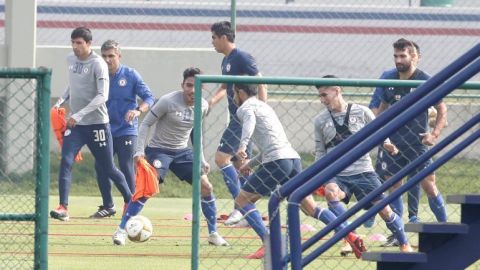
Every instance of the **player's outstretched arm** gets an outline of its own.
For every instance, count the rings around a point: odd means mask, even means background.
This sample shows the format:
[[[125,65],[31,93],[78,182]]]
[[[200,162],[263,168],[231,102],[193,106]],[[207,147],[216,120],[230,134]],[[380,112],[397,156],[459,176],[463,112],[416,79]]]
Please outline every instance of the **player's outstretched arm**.
[[[221,85],[217,90],[212,98],[209,99],[208,104],[209,107],[208,108],[207,114],[208,114],[215,104],[219,102],[222,98],[226,96],[226,84],[221,84]]]
[[[265,84],[259,84],[258,87],[258,99],[264,101],[262,102],[267,102],[268,95],[267,90],[267,85]],[[262,76],[261,73],[257,73],[259,74],[255,75],[260,77]]]

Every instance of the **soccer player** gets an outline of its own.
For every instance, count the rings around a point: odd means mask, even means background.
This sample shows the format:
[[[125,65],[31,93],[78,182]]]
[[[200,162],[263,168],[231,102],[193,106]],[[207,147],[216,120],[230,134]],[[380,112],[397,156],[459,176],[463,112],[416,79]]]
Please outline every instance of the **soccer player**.
[[[241,186],[240,182],[245,182],[245,177],[241,176],[239,182],[239,177],[237,171],[242,164],[235,157],[239,143],[239,136],[241,129],[240,124],[236,115],[237,106],[233,100],[234,92],[233,94],[232,84],[222,84],[208,103],[210,109],[226,95],[228,99],[228,108],[230,121],[222,136],[219,146],[215,155],[215,163],[220,169],[229,191],[234,199],[238,194]],[[235,44],[235,33],[228,21],[222,21],[213,24],[211,27],[212,39],[212,45],[218,53],[225,55],[221,65],[222,75],[238,75],[261,76],[254,58],[248,53],[237,48]],[[242,217],[241,213],[236,208],[224,223],[226,225],[233,225],[240,221]],[[266,85],[260,85],[258,92],[258,98],[266,103],[267,95]],[[251,150],[249,147],[249,154]]]
[[[197,68],[187,68],[183,73],[182,90],[169,93],[161,97],[153,106],[140,125],[138,143],[134,155],[136,159],[145,156],[148,161],[157,170],[160,183],[164,181],[167,173],[170,170],[181,180],[192,184],[193,170],[193,152],[188,143],[194,122],[194,76],[202,72]],[[212,186],[207,177],[210,167],[202,154],[201,197],[201,208],[206,219],[209,232],[208,243],[217,246],[228,246],[227,242],[218,234],[216,227],[216,204]],[[143,207],[148,198],[144,197],[129,203],[119,226],[113,236],[113,242],[117,245],[124,245],[126,236],[125,225],[129,218],[138,214]],[[206,114],[208,107],[207,101],[202,99],[202,117]],[[147,137],[152,126],[156,127],[146,148]]]
[[[118,41],[108,40],[101,45],[101,54],[108,66],[110,87],[109,96],[107,103],[107,107],[110,120],[111,129],[113,140],[113,152],[117,154],[119,166],[126,179],[129,189],[133,194],[135,190],[135,174],[133,160],[133,155],[137,140],[138,131],[138,118],[142,113],[147,112],[154,102],[154,98],[149,88],[145,83],[139,73],[134,69],[124,65],[120,62],[121,56],[121,52]],[[103,203],[95,213],[90,216],[92,218],[102,218],[111,216],[116,213],[111,193],[111,183],[99,164],[96,163],[97,178],[100,191],[102,195]],[[138,105],[137,100],[137,96],[142,99],[142,103]]]
[[[62,148],[62,154],[59,176],[59,191],[60,203],[58,207],[50,212],[51,217],[64,221],[69,220],[68,209],[68,199],[71,183],[71,171],[75,156],[82,146],[86,144],[95,158],[95,162],[104,172],[107,177],[113,180],[119,189],[126,203],[132,197],[124,176],[115,166],[113,159],[113,152],[112,137],[106,103],[109,93],[109,85],[108,68],[104,60],[91,49],[92,33],[88,28],[80,27],[73,30],[71,34],[71,41],[73,52],[67,56],[69,84],[63,95],[53,107],[57,108],[67,100],[69,101],[70,113],[67,123],[67,128],[64,134],[64,142]]]
[[[250,172],[254,166],[258,166],[255,172],[249,176],[236,198],[235,203],[251,226],[263,241],[268,232],[254,203],[264,196],[269,196],[278,186],[283,184],[301,171],[300,156],[292,147],[276,114],[270,106],[256,98],[257,90],[256,85],[236,84],[234,90],[234,99],[238,106],[237,115],[242,126],[240,143],[236,155],[241,160],[247,160],[247,146],[252,140],[259,149],[260,153],[240,168],[241,172]],[[301,201],[301,208],[306,214],[327,224],[336,219],[336,215],[328,209],[324,209],[317,206],[311,195]],[[357,258],[361,258],[361,253],[366,251],[363,241],[359,236],[351,231],[345,239],[351,246]],[[256,252],[248,256],[249,259],[259,259],[264,257],[264,246],[263,245]],[[343,229],[345,225],[343,224],[337,227],[336,231]]]
[[[436,119],[432,123],[434,126],[432,130],[429,129],[429,112],[426,111],[409,122],[390,137],[391,141],[399,150],[399,155],[392,155],[380,149],[376,166],[377,171],[382,178],[387,180],[409,163],[427,151],[429,146],[434,145],[442,130],[446,126],[447,108],[444,102],[442,100],[433,107],[437,110]],[[402,38],[398,40],[393,44],[394,52],[394,59],[396,68],[383,73],[381,79],[426,80],[431,77],[423,71],[416,67],[420,57],[420,48],[416,43]],[[379,114],[415,89],[407,87],[377,87],[369,107]],[[447,220],[445,207],[443,199],[436,185],[436,176],[432,173],[421,182],[421,186],[427,195],[430,208],[436,217],[437,221],[444,222]],[[411,189],[408,194],[408,213],[410,222],[418,222],[418,210],[420,191],[418,186]],[[403,204],[401,197],[393,203],[394,210],[401,216],[403,212]],[[433,162],[431,159],[414,170],[408,177],[413,176]],[[396,238],[390,237],[385,245],[389,246],[397,244]],[[402,184],[399,182],[390,190],[393,191]]]
[[[326,108],[316,117],[314,122],[315,134],[315,146],[316,160],[318,160],[351,135],[357,132],[375,118],[372,112],[366,107],[356,104],[349,104],[344,100],[339,86],[320,86],[317,87],[321,102]],[[348,203],[353,194],[359,200],[381,185],[379,178],[373,168],[371,159],[368,153],[367,153],[337,175],[336,177],[325,184],[325,197],[328,203],[330,210],[338,216],[345,212],[345,208],[341,201]],[[379,213],[382,218],[386,223],[387,228],[393,233],[400,243],[400,250],[404,252],[411,252],[412,249],[404,232],[404,225],[401,218],[389,206],[385,206]],[[393,154],[399,151],[387,140],[384,144],[385,149]],[[371,202],[371,206],[383,198],[383,194]],[[332,75],[328,75],[323,78],[337,78]]]

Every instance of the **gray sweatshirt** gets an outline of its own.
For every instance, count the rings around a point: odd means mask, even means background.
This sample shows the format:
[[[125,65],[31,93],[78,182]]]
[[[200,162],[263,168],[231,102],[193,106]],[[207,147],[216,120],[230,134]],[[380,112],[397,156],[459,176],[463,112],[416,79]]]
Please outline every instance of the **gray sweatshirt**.
[[[332,150],[334,147],[326,149],[326,144],[332,140],[335,137],[336,133],[335,127],[328,110],[324,110],[314,119],[315,133],[315,159],[318,160]],[[374,119],[374,115],[371,110],[364,106],[356,104],[352,104],[349,119],[349,128],[351,133],[354,134]],[[368,153],[367,153],[344,170],[337,175],[342,176],[348,176],[358,174],[365,172],[370,172],[374,171],[371,159]],[[345,111],[338,113],[332,113],[333,117],[338,124],[342,125],[347,111]]]
[[[61,98],[57,102],[54,106],[59,106],[65,101],[69,100],[70,112],[70,117],[76,120],[78,125],[104,124],[109,122],[106,104],[109,93],[109,82],[108,67],[104,60],[99,55],[92,51],[89,57],[85,60],[79,60],[72,51],[67,57],[69,84]]]
[[[290,144],[281,123],[273,109],[269,105],[264,102],[259,100],[255,97],[249,97],[237,110],[237,115],[242,125],[242,133],[240,141],[240,147],[245,146],[252,140],[260,151],[260,155],[252,159],[251,164],[254,165],[256,164],[255,160],[261,161],[261,163],[265,163],[281,159],[295,159],[300,157]]]

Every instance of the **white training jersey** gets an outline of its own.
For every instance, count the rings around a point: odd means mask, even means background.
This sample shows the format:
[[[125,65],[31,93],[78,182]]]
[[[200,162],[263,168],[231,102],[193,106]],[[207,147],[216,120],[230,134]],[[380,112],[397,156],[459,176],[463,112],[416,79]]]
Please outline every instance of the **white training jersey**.
[[[242,133],[240,141],[240,147],[245,146],[252,140],[260,151],[261,157],[261,162],[265,163],[281,159],[286,159],[301,158],[293,148],[288,140],[282,125],[275,112],[269,105],[264,102],[259,100],[255,97],[249,97],[237,110],[237,115],[242,125]]]

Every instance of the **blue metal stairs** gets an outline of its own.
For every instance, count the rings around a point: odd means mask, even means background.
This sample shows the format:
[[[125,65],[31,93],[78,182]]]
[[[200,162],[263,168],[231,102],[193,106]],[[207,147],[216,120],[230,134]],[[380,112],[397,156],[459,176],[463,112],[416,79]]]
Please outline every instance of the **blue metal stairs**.
[[[455,195],[447,196],[447,202],[461,204],[461,223],[429,223],[405,224],[405,231],[412,232],[417,232],[419,235],[419,243],[418,252],[409,253],[393,252],[367,252],[362,255],[362,259],[368,261],[377,261],[377,270],[455,270],[464,269],[475,262],[480,259],[480,195],[476,194],[469,194],[465,195]]]

